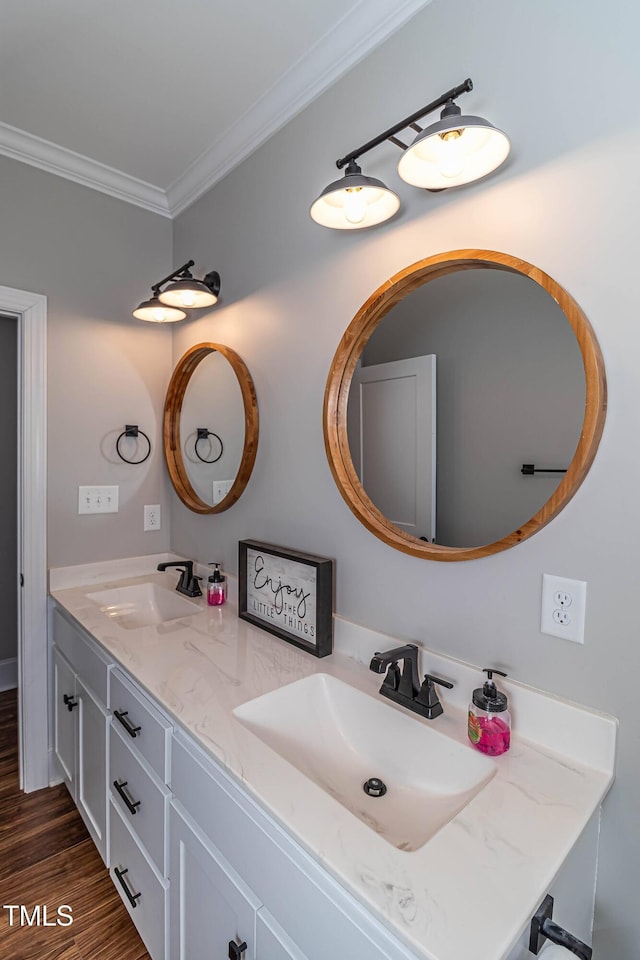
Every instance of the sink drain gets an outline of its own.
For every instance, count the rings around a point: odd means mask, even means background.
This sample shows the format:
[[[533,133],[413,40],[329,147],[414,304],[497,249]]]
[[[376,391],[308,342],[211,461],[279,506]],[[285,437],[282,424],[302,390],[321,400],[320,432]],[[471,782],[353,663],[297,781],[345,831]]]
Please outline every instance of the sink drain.
[[[363,790],[368,796],[375,797],[380,797],[386,794],[387,788],[384,782],[380,779],[375,777],[367,780],[363,785]]]

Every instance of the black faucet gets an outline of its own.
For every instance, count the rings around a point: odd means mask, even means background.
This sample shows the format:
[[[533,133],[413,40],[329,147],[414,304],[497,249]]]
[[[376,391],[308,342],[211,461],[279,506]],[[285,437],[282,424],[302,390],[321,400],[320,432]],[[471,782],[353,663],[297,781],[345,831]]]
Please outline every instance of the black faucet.
[[[180,571],[181,576],[176,587],[176,591],[188,597],[195,598],[203,595],[198,582],[203,578],[193,574],[193,561],[189,560],[185,561],[177,561],[163,562],[159,563],[157,567],[158,571],[164,571],[170,567],[176,567]]]
[[[454,684],[427,674],[420,685],[418,670],[418,647],[414,644],[408,644],[383,652],[376,652],[370,663],[370,669],[381,675],[388,666],[385,678],[380,689],[380,694],[428,719],[433,719],[442,714],[443,709],[435,689],[435,683],[451,689]],[[403,660],[402,674],[398,664],[398,660]]]

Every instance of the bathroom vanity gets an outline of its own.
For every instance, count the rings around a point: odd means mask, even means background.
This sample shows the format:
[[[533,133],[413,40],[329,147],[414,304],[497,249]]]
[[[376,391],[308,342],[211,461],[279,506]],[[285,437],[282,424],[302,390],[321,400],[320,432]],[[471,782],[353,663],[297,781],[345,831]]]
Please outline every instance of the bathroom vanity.
[[[55,718],[52,743],[60,770],[153,960],[199,960],[216,956],[252,960],[321,960],[342,955],[364,960],[465,960],[482,946],[483,960],[523,960],[528,956],[529,920],[548,892],[556,896],[554,919],[590,943],[600,805],[613,779],[616,720],[514,683],[508,684],[515,726],[510,753],[495,760],[481,756],[467,743],[465,703],[479,673],[470,666],[422,650],[422,665],[456,684],[442,695],[444,715],[429,723],[378,697],[379,678],[366,668],[373,651],[395,645],[391,639],[336,620],[336,653],[320,661],[238,618],[235,606],[208,607],[205,600],[190,601],[194,609],[171,607],[176,574],[154,572],[163,556],[51,571],[52,676]],[[388,796],[368,797],[362,792],[362,770],[387,781]]]

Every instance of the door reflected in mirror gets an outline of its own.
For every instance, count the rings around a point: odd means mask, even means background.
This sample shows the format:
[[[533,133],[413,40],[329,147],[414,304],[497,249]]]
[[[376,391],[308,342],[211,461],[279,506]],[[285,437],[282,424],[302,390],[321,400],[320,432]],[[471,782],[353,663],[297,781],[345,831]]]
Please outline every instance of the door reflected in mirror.
[[[374,293],[352,321],[337,350],[326,386],[324,416],[325,444],[334,479],[351,510],[377,537],[405,552],[430,559],[449,560],[471,559],[494,553],[527,539],[557,514],[578,489],[594,457],[604,423],[606,384],[600,350],[587,318],[567,292],[548,275],[520,259],[491,251],[462,250],[429,258],[402,271]],[[523,472],[524,464],[534,465],[535,473]]]
[[[349,393],[350,452],[358,475],[370,499],[391,521],[417,536],[452,547],[478,546],[499,540],[537,513],[560,483],[562,474],[548,472],[522,475],[523,462],[562,471],[572,460],[580,437],[587,389],[580,349],[567,318],[550,295],[528,277],[500,271],[476,270],[443,276],[413,291],[390,310],[363,350]],[[427,448],[435,446],[433,461]]]

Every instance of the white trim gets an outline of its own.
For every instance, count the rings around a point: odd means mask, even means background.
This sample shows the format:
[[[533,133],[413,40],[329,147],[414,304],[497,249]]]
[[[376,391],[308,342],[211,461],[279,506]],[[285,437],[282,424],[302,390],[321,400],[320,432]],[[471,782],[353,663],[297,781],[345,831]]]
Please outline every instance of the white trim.
[[[359,0],[300,60],[293,64],[265,94],[212,144],[167,190],[168,205],[173,218],[199,198],[361,60],[432,0],[405,0],[404,4],[389,0]]]
[[[7,156],[138,206],[166,217],[170,217],[166,193],[160,188],[90,158],[11,126],[0,122],[0,154]]]
[[[18,661],[16,657],[0,661],[0,691],[4,691],[16,688],[18,684]]]
[[[175,217],[213,186],[349,70],[428,4],[429,0],[358,0],[309,51],[287,70],[259,100],[218,137],[166,190],[51,142],[0,122],[0,153],[169,218]]]
[[[19,416],[18,491],[18,533],[20,568],[24,576],[24,587],[20,590],[18,609],[19,635],[18,666],[20,762],[20,780],[22,788],[28,792],[48,785],[48,695],[46,537],[46,328],[47,310],[45,296],[0,286],[0,311],[18,315],[19,333]]]

